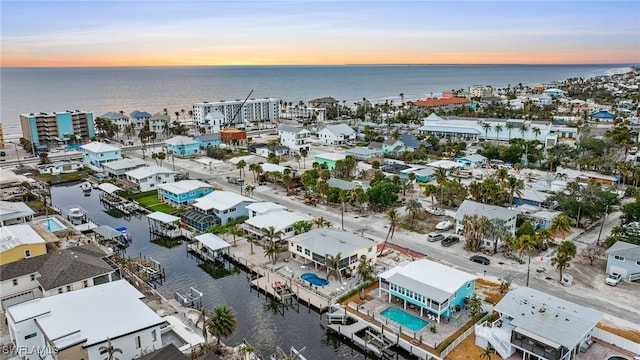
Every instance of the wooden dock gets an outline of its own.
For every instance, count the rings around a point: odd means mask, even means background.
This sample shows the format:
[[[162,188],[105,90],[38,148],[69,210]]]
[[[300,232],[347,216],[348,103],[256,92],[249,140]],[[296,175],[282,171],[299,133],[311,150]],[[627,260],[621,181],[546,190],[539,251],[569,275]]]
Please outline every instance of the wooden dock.
[[[257,276],[257,278],[251,281],[251,285],[265,292],[281,302],[287,301],[291,296],[295,296],[297,300],[317,309],[323,313],[331,304],[331,300],[300,284],[293,280],[275,272],[264,269],[253,269]]]

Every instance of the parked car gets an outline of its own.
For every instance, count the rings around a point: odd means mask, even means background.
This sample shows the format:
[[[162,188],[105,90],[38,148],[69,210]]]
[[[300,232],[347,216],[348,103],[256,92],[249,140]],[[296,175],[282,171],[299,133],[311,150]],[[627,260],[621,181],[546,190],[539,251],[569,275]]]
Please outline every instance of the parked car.
[[[447,247],[451,246],[453,244],[460,242],[460,238],[457,236],[447,236],[443,241],[442,239],[441,245]]]
[[[490,264],[490,260],[487,258],[483,256],[477,255],[473,255],[475,256],[471,256],[470,260],[474,262],[479,263],[484,265],[488,265]]]
[[[613,286],[617,286],[617,284],[621,282],[621,274],[617,273],[610,273],[605,280],[605,283],[608,285]]]
[[[427,239],[429,242],[433,242],[440,241],[444,240],[445,238],[443,234],[439,233],[432,232],[427,235]]]

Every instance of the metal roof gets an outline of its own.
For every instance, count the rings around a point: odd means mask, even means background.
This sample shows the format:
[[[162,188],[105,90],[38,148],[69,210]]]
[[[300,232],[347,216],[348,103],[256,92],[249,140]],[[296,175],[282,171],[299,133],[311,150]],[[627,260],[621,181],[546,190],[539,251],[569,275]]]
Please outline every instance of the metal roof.
[[[289,241],[297,243],[317,254],[334,256],[340,253],[343,259],[357,252],[358,249],[373,246],[375,251],[376,242],[355,234],[347,232],[342,230],[330,228],[319,228],[290,238]]]
[[[195,239],[200,242],[209,249],[213,251],[218,251],[216,250],[224,249],[230,247],[230,244],[223,240],[217,236],[211,233],[207,233],[196,236]]]
[[[172,215],[161,212],[155,212],[147,215],[145,215],[149,218],[164,223],[172,223],[179,220],[181,219],[177,217]]]

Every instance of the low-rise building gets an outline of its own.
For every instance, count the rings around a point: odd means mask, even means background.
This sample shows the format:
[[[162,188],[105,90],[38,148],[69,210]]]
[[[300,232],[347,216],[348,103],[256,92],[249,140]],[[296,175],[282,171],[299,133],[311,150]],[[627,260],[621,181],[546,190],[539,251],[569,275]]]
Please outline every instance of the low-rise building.
[[[409,262],[403,266],[398,266],[386,271],[378,276],[379,281],[378,296],[392,303],[399,300],[405,310],[408,305],[418,306],[421,317],[431,315],[440,323],[442,317],[448,318],[462,309],[474,292],[476,276],[448,266],[426,259]]]
[[[203,197],[198,199],[192,204],[192,208],[182,213],[181,220],[191,226],[201,231],[213,225],[224,225],[231,220],[235,220],[244,217],[248,217],[248,205],[255,202],[255,200],[229,191],[215,191]]]
[[[127,158],[118,160],[111,162],[105,163],[102,165],[105,176],[109,177],[120,178],[124,178],[126,173],[146,165],[145,161],[141,159],[137,158]]]
[[[60,162],[55,162],[41,165],[37,165],[37,168],[40,174],[45,174],[58,175],[64,173],[70,173],[75,172],[83,168],[84,166],[83,162],[77,161],[58,161]]]
[[[80,146],[84,163],[95,170],[102,171],[101,167],[103,163],[111,162],[119,160],[122,158],[122,150],[118,147],[108,144],[100,142],[94,142]]]
[[[273,212],[277,212],[282,211],[288,209],[284,206],[271,202],[256,202],[247,206],[248,214],[249,218]]]
[[[352,156],[354,159],[366,161],[372,159],[382,157],[383,153],[384,153],[382,149],[369,148],[365,147],[356,147],[349,149],[345,150],[345,156]]]
[[[114,112],[108,112],[99,117],[101,118],[109,120],[114,124],[118,126],[119,131],[123,131],[125,127],[129,125],[130,121],[128,116],[120,113]]]
[[[326,164],[326,165],[329,170],[333,170],[337,161],[346,159],[346,158],[345,154],[339,153],[321,153],[323,154],[318,154],[314,156],[314,162],[318,163],[319,164]]]
[[[479,154],[472,154],[460,158],[456,158],[455,161],[462,164],[467,168],[473,169],[476,168],[482,167],[488,160],[486,157]]]
[[[201,135],[194,138],[194,141],[198,142],[200,149],[204,150],[211,147],[217,147],[221,144],[221,140],[220,137],[218,133],[209,133],[207,134]]]
[[[156,133],[160,133],[164,131],[165,128],[171,124],[170,116],[162,112],[152,115],[149,119],[149,130]]]
[[[606,252],[608,257],[607,259],[606,274],[616,273],[621,274],[623,279],[626,281],[635,281],[640,279],[640,246],[622,241],[616,241]]]
[[[177,182],[159,185],[158,186],[158,197],[164,202],[177,207],[189,205],[198,199],[213,192],[213,186],[204,182],[197,180],[182,180]]]
[[[127,180],[135,184],[139,191],[143,192],[156,189],[158,185],[176,182],[175,181],[176,172],[166,168],[157,166],[145,166],[130,171],[125,174]]]
[[[144,111],[134,110],[130,115],[132,121],[135,125],[136,130],[140,130],[145,124],[147,120],[149,120],[152,115],[149,113]]]
[[[162,347],[161,326],[165,321],[140,300],[145,296],[124,280],[121,280],[44,298],[37,299],[11,306],[7,310],[7,320],[10,337],[17,348],[32,349],[55,349],[57,359],[76,359],[101,360],[105,358],[104,348],[111,347],[120,349],[119,357],[129,359],[134,358],[145,352],[149,352]],[[37,352],[21,354],[27,360],[41,359]]]
[[[47,253],[46,242],[31,226],[24,224],[4,226],[0,228],[0,265],[8,264],[23,259],[40,256]]]
[[[173,153],[174,156],[183,157],[187,157],[196,156],[200,154],[200,144],[196,141],[191,138],[185,136],[179,135],[163,141],[167,149],[167,151]]]
[[[273,227],[274,235],[274,241],[280,240],[284,240],[292,236],[296,235],[293,225],[300,221],[311,221],[313,217],[296,212],[285,210],[281,210],[277,211],[270,211],[263,214],[252,216],[242,224],[242,228],[246,231],[249,236],[262,239],[268,236],[269,229]]]
[[[318,131],[317,136],[322,143],[326,144],[335,145],[350,144],[356,140],[356,132],[352,128],[345,124],[339,124],[335,125],[328,125]]]
[[[3,227],[10,225],[19,224],[25,223],[33,220],[33,217],[35,213],[32,209],[23,202],[16,202],[0,201],[0,226]]]
[[[303,128],[283,125],[277,128],[278,134],[280,138],[280,144],[287,147],[291,153],[300,153],[301,150],[309,151],[310,145],[309,147],[308,141],[310,137],[310,133],[307,129]]]
[[[493,219],[499,219],[504,220],[504,225],[509,235],[515,236],[516,227],[517,211],[498,206],[490,205],[477,202],[470,200],[464,200],[456,212],[455,217],[456,224],[455,227],[456,233],[462,233],[464,230],[464,217],[467,215],[471,216],[476,214],[480,217],[485,217],[490,221]],[[489,239],[482,239],[482,246],[489,249],[494,249],[495,243]],[[497,239],[497,248],[500,249],[504,243],[504,239]]]

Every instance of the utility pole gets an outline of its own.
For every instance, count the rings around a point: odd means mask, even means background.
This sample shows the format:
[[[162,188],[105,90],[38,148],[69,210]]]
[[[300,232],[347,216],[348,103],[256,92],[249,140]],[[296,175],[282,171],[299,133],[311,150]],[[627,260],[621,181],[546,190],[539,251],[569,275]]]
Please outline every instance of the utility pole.
[[[609,207],[608,203],[606,206],[605,213],[604,217],[603,217],[597,240],[596,245],[599,245],[599,243],[601,236],[603,230],[604,224],[608,215],[608,205]]]

